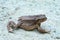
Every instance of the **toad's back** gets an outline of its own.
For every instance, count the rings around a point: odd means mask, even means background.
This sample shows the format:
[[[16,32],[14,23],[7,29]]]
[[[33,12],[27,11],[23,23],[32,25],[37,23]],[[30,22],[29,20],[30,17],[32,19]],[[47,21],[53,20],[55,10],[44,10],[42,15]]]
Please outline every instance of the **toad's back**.
[[[46,16],[41,14],[42,15],[38,15],[30,16],[23,16],[19,17],[18,21],[19,20],[36,20],[46,18]]]

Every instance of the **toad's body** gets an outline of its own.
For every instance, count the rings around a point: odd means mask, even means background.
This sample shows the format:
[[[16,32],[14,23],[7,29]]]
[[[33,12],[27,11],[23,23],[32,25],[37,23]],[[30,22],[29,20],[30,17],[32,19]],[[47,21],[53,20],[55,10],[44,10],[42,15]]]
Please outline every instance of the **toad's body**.
[[[44,15],[35,15],[33,16],[25,16],[19,17],[18,22],[19,23],[17,23],[15,28],[18,28],[19,27],[26,30],[31,30],[38,29],[38,31],[42,32],[42,33],[47,31],[44,30],[40,27],[41,23],[47,20],[47,17]]]

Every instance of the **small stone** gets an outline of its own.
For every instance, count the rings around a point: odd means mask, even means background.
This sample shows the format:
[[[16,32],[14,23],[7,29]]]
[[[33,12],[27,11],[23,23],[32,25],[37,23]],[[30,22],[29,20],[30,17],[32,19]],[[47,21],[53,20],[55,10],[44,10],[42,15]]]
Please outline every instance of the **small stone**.
[[[60,39],[60,37],[56,37],[56,39]]]
[[[52,0],[54,1],[56,0]]]
[[[9,17],[9,19],[12,19],[12,17]]]

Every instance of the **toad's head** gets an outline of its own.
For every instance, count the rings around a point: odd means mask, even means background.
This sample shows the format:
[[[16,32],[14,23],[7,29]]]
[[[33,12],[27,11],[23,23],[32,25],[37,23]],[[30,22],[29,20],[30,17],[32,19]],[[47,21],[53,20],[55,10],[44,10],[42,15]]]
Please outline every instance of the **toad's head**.
[[[37,19],[39,23],[40,21],[40,23],[46,21],[47,19],[47,18],[43,13],[42,15],[37,15],[36,17],[36,21]]]

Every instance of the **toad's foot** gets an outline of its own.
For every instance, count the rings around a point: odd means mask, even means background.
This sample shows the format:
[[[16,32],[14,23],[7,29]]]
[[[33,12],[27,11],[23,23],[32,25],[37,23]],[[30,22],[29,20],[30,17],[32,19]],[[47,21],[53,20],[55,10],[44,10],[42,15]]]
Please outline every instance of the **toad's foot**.
[[[38,27],[38,31],[41,33],[49,33],[51,31],[47,31],[43,29],[40,27]]]

